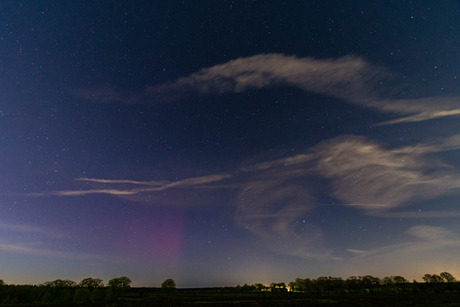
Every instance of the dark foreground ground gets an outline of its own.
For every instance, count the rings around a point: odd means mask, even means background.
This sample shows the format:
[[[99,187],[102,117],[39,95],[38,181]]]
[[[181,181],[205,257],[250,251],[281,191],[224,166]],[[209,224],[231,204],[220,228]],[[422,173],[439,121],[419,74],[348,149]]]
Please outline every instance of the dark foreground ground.
[[[121,298],[121,301],[111,306],[195,306],[193,307],[203,306],[207,307],[214,306],[245,306],[249,307],[262,306],[460,306],[460,294],[456,293],[408,294],[348,294],[323,296],[319,295],[307,295],[299,293],[286,293],[282,294],[264,293],[223,293],[199,290],[193,291],[182,291],[178,290],[173,293],[167,294],[157,294],[145,292],[140,298],[138,293],[127,293]]]
[[[25,300],[19,291],[16,300],[0,300],[0,306],[114,306],[133,306],[137,307],[148,306],[184,306],[197,307],[202,306],[206,307],[219,306],[245,306],[249,307],[262,306],[376,306],[460,306],[460,292],[428,293],[349,293],[323,295],[319,294],[310,294],[287,292],[283,293],[261,292],[241,292],[217,288],[203,289],[181,289],[166,291],[156,288],[129,288],[113,294],[113,298],[109,301],[102,301],[95,303],[70,301],[54,300],[50,296],[48,301]],[[55,292],[58,296],[61,292]]]

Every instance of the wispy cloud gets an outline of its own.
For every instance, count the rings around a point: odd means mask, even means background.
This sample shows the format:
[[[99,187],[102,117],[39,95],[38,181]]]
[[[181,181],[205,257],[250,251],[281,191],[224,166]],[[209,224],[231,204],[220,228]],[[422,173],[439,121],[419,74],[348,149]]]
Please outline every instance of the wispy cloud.
[[[348,252],[356,255],[364,255],[368,254],[368,251],[364,250],[354,249],[347,249]]]
[[[460,134],[455,134],[457,135],[453,135],[446,137],[438,138],[432,141],[426,143],[422,143],[415,145],[408,146],[394,149],[393,152],[397,154],[426,155],[432,153],[438,153],[448,151],[456,150],[460,149]]]
[[[392,212],[380,211],[368,212],[369,215],[377,216],[380,217],[405,219],[410,218],[416,219],[437,218],[456,218],[460,217],[460,210],[454,210],[436,211],[432,210],[428,211],[418,210],[412,211],[400,211]]]
[[[91,182],[99,183],[118,184],[129,184],[138,185],[157,186],[161,186],[167,183],[166,181],[146,181],[126,180],[115,180],[107,179],[87,178],[75,178],[76,181]]]
[[[177,101],[186,98],[189,94],[216,95],[227,93],[238,93],[253,88],[262,88],[286,86],[296,87],[306,91],[338,98],[360,106],[373,108],[384,112],[402,115],[402,117],[376,124],[381,125],[416,122],[445,117],[460,115],[460,97],[426,97],[407,99],[387,98],[395,96],[395,91],[384,93],[378,88],[380,81],[392,81],[391,75],[385,68],[374,65],[357,56],[348,56],[330,59],[302,58],[280,54],[259,54],[250,57],[238,58],[225,63],[202,69],[195,73],[167,83],[146,86],[142,92],[134,93],[123,93],[111,87],[107,87],[75,90],[74,94],[86,100],[103,103],[115,102],[128,104],[137,103]]]
[[[39,226],[32,226],[24,224],[17,224],[7,223],[0,221],[0,229],[3,230],[3,237],[9,239],[6,241],[0,242],[0,250],[6,252],[15,253],[38,256],[54,257],[75,260],[105,260],[102,256],[84,253],[50,249],[42,246],[42,241],[46,241],[50,240],[55,241],[69,238],[65,234],[56,231],[50,228]],[[15,242],[14,237],[17,237],[22,243]],[[30,241],[27,244],[26,241]]]
[[[455,276],[458,272],[458,262],[456,256],[460,251],[460,238],[456,234],[445,227],[422,225],[418,225],[409,228],[398,235],[398,240],[400,243],[385,245],[369,249],[362,249],[353,247],[346,249],[348,255],[347,262],[348,269],[357,274],[370,274],[378,276],[401,275],[411,279],[420,279],[426,273],[432,273],[446,271],[452,272]],[[405,263],[404,267],[399,266],[401,263]],[[431,272],[425,271],[429,267]],[[449,250],[448,254],[445,250]]]
[[[323,203],[319,195],[323,189],[328,191],[344,206],[356,208],[366,215],[390,218],[440,218],[460,216],[459,210],[441,211],[435,209],[421,212],[413,209],[414,204],[460,193],[460,172],[441,158],[444,152],[460,149],[460,134],[432,141],[402,147],[390,148],[364,137],[348,136],[337,137],[321,143],[301,154],[242,167],[230,173],[219,173],[173,181],[141,181],[125,179],[75,178],[82,186],[73,189],[32,194],[36,196],[50,196],[71,197],[100,194],[171,205],[201,205],[209,201],[209,197],[214,191],[226,189],[235,209],[235,222],[273,250],[301,257],[334,258],[333,253],[322,246],[323,234],[319,226],[310,222],[307,218]],[[83,90],[75,92],[82,98],[101,103],[115,102],[128,103],[179,101],[190,94],[211,95],[243,92],[252,88],[264,88],[286,86],[296,87],[306,91],[341,99],[349,103],[399,116],[395,119],[375,124],[382,125],[417,122],[460,115],[459,97],[431,97],[408,99],[395,99],[393,93],[383,93],[378,89],[379,81],[388,79],[389,74],[384,68],[373,65],[362,58],[353,56],[331,59],[302,58],[280,54],[260,54],[201,69],[197,72],[171,82],[148,86],[141,93],[125,94],[110,88]],[[434,244],[422,233],[436,233],[436,228],[411,228],[408,234],[422,241],[418,247]],[[389,253],[408,246],[402,244],[369,251],[349,249],[350,253],[361,256]],[[198,202],[197,189],[202,197]]]
[[[392,120],[379,123],[379,125],[385,125],[403,123],[417,122],[451,116],[460,115],[460,97],[456,96],[450,97],[436,97],[431,97],[412,99],[408,99],[380,100],[372,101],[368,104],[383,111],[394,112],[408,116],[406,116]]]
[[[348,205],[358,207],[368,212],[385,211],[402,206],[406,206],[415,201],[420,201],[459,192],[460,184],[460,175],[456,170],[452,169],[442,162],[437,162],[425,155],[431,152],[433,147],[428,145],[418,145],[412,153],[410,147],[406,147],[398,149],[387,149],[378,144],[361,137],[340,137],[319,145],[316,149],[318,156],[318,170],[320,174],[332,180],[333,184],[333,193]]]
[[[0,251],[36,256],[40,256],[73,260],[93,260],[122,262],[117,256],[112,256],[93,254],[76,251],[72,251],[60,249],[51,249],[47,247],[45,242],[63,242],[71,237],[64,233],[48,227],[38,226],[33,226],[25,224],[9,223],[0,220],[0,230],[2,230],[2,234],[0,237]]]
[[[250,57],[241,58],[222,64],[202,69],[198,72],[178,79],[174,82],[148,87],[146,91],[152,95],[161,95],[172,98],[179,99],[188,93],[195,92],[202,94],[220,94],[232,92],[242,92],[252,88],[261,88],[277,86],[294,86],[306,91],[334,97],[365,107],[375,108],[383,112],[396,113],[406,116],[378,124],[383,125],[412,122],[417,122],[451,116],[460,115],[460,97],[429,97],[409,99],[402,99],[386,98],[395,94],[395,93],[382,93],[377,89],[378,81],[387,81],[392,78],[390,73],[385,69],[372,64],[359,57],[353,56],[331,59],[300,58],[281,54],[261,54]]]
[[[31,225],[17,224],[8,223],[1,221],[0,222],[0,229],[4,230],[6,232],[24,233],[42,235],[49,237],[56,238],[61,238],[65,236],[61,233],[59,233],[51,229],[42,227],[30,226]]]
[[[71,190],[57,191],[50,193],[51,195],[62,196],[80,196],[94,194],[101,194],[120,195],[118,196],[125,195],[130,195],[139,193],[139,192],[143,190],[127,190],[107,189],[91,189],[87,190]]]
[[[260,54],[249,57],[238,58],[225,63],[202,69],[188,76],[180,78],[174,81],[161,84],[147,86],[143,92],[127,94],[108,86],[99,88],[81,89],[73,91],[73,94],[86,100],[101,103],[117,102],[130,104],[135,103],[176,101],[191,93],[204,94],[218,94],[242,92],[252,88],[262,88],[274,86],[291,86],[300,88],[307,91],[355,101],[373,96],[372,88],[386,75],[385,69],[375,66],[356,56],[347,56],[339,58],[329,59],[302,58],[280,54]]]
[[[90,183],[101,184],[104,186],[110,186],[111,188],[96,188],[84,189],[68,190],[54,191],[46,193],[32,193],[33,196],[81,196],[95,194],[105,194],[117,196],[137,195],[142,193],[162,191],[170,189],[179,189],[203,187],[207,185],[221,182],[226,179],[231,178],[234,174],[211,174],[206,176],[194,177],[176,181],[143,181],[112,179],[90,178],[74,178],[75,181]],[[115,184],[119,188],[112,188]]]
[[[43,256],[47,257],[60,258],[74,260],[94,260],[107,261],[107,256],[104,256],[92,254],[77,252],[73,252],[40,248],[34,246],[21,244],[0,243],[0,250],[7,252],[23,254],[37,256]]]
[[[319,227],[308,219],[314,210],[323,204],[319,195],[326,191],[331,192],[341,205],[355,208],[368,215],[390,218],[434,218],[460,216],[459,212],[454,210],[440,211],[435,209],[421,212],[414,209],[401,212],[402,208],[413,208],[414,204],[444,196],[458,194],[460,190],[460,172],[433,155],[460,148],[460,135],[456,135],[433,142],[395,148],[387,148],[364,137],[338,137],[321,143],[304,153],[289,157],[268,161],[242,167],[230,173],[219,173],[173,181],[142,181],[119,179],[76,178],[77,182],[85,183],[85,189],[78,189],[52,192],[47,195],[56,196],[81,196],[98,193],[133,199],[148,199],[152,204],[185,205],[192,206],[215,203],[209,200],[209,196],[216,195],[213,191],[226,189],[236,209],[234,217],[237,225],[251,233],[273,250],[301,257],[334,257],[331,252],[322,246],[323,234]],[[194,191],[199,191],[200,199]]]
[[[437,242],[441,244],[450,242],[460,246],[460,239],[455,237],[455,235],[450,231],[443,227],[437,227],[424,225],[415,226],[410,228],[407,233],[415,237],[428,241]]]
[[[313,186],[305,182],[312,173],[305,173],[305,170],[300,170],[295,166],[284,166],[280,169],[276,167],[252,174],[244,184],[235,200],[237,209],[235,219],[238,225],[256,236],[267,247],[280,253],[287,254],[303,258],[310,257],[326,259],[333,258],[332,253],[321,245],[323,235],[318,226],[306,220],[317,204],[313,191]]]
[[[312,92],[352,100],[358,100],[365,97],[369,98],[371,85],[384,75],[384,69],[376,67],[370,64],[359,57],[349,56],[333,59],[299,58],[295,56],[288,56],[281,54],[261,54],[233,60],[226,63],[202,69],[198,72],[178,79],[174,82],[148,87],[147,92],[152,94],[175,95],[191,92],[197,92],[203,94],[220,94],[232,92],[242,92],[252,88],[262,88],[272,86],[294,86]]]
[[[307,153],[281,159],[264,162],[243,169],[250,173],[236,198],[237,211],[236,220],[241,227],[245,227],[260,238],[269,241],[278,238],[288,244],[297,242],[297,248],[292,250],[299,256],[311,255],[312,246],[321,246],[322,236],[321,230],[307,220],[314,209],[323,204],[318,196],[324,188],[317,181],[324,177],[327,188],[344,206],[353,207],[368,215],[392,218],[408,217],[421,218],[433,218],[458,216],[459,212],[454,210],[440,211],[433,210],[422,212],[400,212],[401,208],[414,206],[420,202],[448,195],[458,194],[460,190],[460,173],[454,168],[444,162],[433,157],[433,153],[439,153],[460,148],[459,136],[453,136],[430,143],[389,149],[364,137],[339,137],[320,143]],[[306,217],[307,223],[298,223]],[[309,235],[304,237],[301,231],[305,231]]]
[[[439,250],[444,247],[460,247],[460,238],[451,231],[444,227],[421,225],[415,226],[408,229],[405,234],[407,237],[407,242],[399,244],[380,247],[372,250],[346,249],[349,252],[355,254],[356,257],[385,257],[394,256],[395,253],[402,255],[403,254],[407,255],[408,254],[414,255],[423,251],[434,250]]]

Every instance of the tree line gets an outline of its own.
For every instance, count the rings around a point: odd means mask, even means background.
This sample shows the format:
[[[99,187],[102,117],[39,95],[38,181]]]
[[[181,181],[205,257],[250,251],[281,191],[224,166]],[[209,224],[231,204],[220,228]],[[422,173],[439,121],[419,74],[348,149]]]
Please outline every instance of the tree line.
[[[259,283],[233,287],[227,287],[225,291],[236,292],[264,292],[274,294],[283,294],[289,291],[309,295],[356,294],[379,293],[389,294],[408,293],[460,293],[460,284],[452,274],[447,272],[443,272],[439,274],[426,274],[422,277],[424,282],[420,283],[416,281],[410,282],[402,276],[392,276],[381,279],[370,275],[360,276],[351,276],[346,279],[339,277],[319,277],[315,279],[305,278],[297,278],[286,285],[284,282],[278,283],[272,283],[268,286]],[[79,283],[66,279],[59,279],[38,285],[9,285],[0,279],[0,305],[9,305],[32,304],[36,305],[51,304],[104,304],[116,302],[131,286],[131,279],[124,276],[111,279],[105,286],[101,278],[85,278]],[[177,288],[174,279],[167,279],[161,285],[161,289],[166,294]]]
[[[40,305],[42,304],[46,305],[51,304],[62,305],[66,304],[111,303],[120,295],[122,290],[130,287],[132,281],[127,277],[123,276],[112,279],[108,282],[107,286],[105,286],[102,279],[98,278],[85,278],[79,283],[66,279],[67,280],[58,279],[53,281],[49,281],[39,285],[8,285],[2,280],[0,280],[0,305],[7,305],[34,304]]]
[[[37,285],[9,285],[0,279],[0,305],[19,305],[23,304],[46,305],[54,304],[55,305],[82,304],[107,304],[115,302],[121,296],[131,287],[131,279],[125,276],[111,279],[105,286],[101,278],[86,278],[78,283],[68,279],[58,279]],[[170,292],[176,288],[176,282],[172,279],[166,279],[161,285],[161,289],[166,292]]]
[[[84,278],[81,282],[77,284],[77,283],[71,280],[65,279],[67,280],[58,279],[53,281],[49,281],[42,284],[39,286],[52,287],[69,288],[73,287],[90,288],[100,288],[104,287],[103,279],[97,278]],[[111,288],[129,288],[132,282],[130,278],[123,276],[124,277],[119,277],[109,280],[107,286]]]
[[[315,294],[377,293],[378,292],[396,293],[409,292],[425,292],[434,291],[438,292],[447,291],[455,291],[460,292],[460,285],[452,274],[448,272],[443,272],[439,274],[425,274],[423,277],[424,283],[419,283],[414,280],[412,283],[402,276],[392,276],[380,278],[369,275],[361,276],[351,276],[346,279],[339,277],[319,277],[315,279],[305,278],[297,278],[286,285],[284,282],[278,283],[271,283],[269,287],[258,283],[251,285],[236,286],[237,290],[248,292],[260,292],[267,291],[279,293],[291,291],[295,292]]]

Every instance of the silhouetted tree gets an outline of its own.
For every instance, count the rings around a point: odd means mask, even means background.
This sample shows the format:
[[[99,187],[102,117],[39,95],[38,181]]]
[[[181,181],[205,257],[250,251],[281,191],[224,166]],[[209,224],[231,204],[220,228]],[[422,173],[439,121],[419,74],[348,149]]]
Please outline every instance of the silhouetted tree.
[[[351,276],[346,279],[346,284],[348,288],[353,290],[355,289],[359,289],[361,287],[361,283],[359,278],[355,276]]]
[[[423,280],[428,283],[440,283],[444,282],[443,278],[440,276],[436,274],[426,274],[423,276]]]
[[[322,293],[339,291],[345,289],[346,285],[346,283],[342,278],[338,277],[333,277],[330,276],[326,277],[319,277],[315,280],[312,281],[312,286],[317,292]]]
[[[317,287],[316,280],[312,280],[308,278],[304,279],[300,278],[296,278],[295,282],[290,282],[289,285],[291,291],[299,292],[316,291]]]
[[[408,283],[408,280],[401,276],[392,276],[392,278],[396,284],[399,284]]]
[[[304,280],[301,278],[296,278],[296,280],[292,282],[289,283],[289,288],[290,286],[291,291],[298,292],[304,292],[306,289],[304,285]]]
[[[4,284],[6,283],[2,280],[0,280],[0,286],[6,285]]]
[[[259,283],[257,283],[252,286],[254,287],[256,291],[264,291],[266,288],[263,284]]]
[[[391,277],[386,277],[381,280],[382,285],[386,286],[385,291],[389,291],[386,293],[396,293],[394,294],[400,293],[406,289],[408,288],[406,286],[402,286],[402,284],[408,284],[409,282],[404,277],[400,276],[389,276]]]
[[[176,288],[176,284],[174,280],[172,279],[167,279],[161,284],[161,288],[164,290],[172,290]]]
[[[392,277],[384,277],[382,280],[382,284],[385,285],[393,285],[395,283]]]
[[[304,291],[305,292],[311,289],[313,282],[310,278],[306,278],[306,279],[301,280],[301,291]]]
[[[370,275],[367,275],[360,277],[362,285],[363,286],[367,288],[370,288],[378,286],[381,284],[381,280],[377,277],[375,277]]]
[[[100,287],[104,287],[103,280],[99,278],[84,278],[78,285],[79,287],[96,288]]]
[[[441,274],[440,272],[440,276],[444,279],[445,282],[456,282],[456,279],[451,273],[447,272],[443,272]]]
[[[127,277],[120,277],[112,279],[108,282],[108,286],[115,289],[125,288],[129,288],[131,283],[131,280]]]
[[[432,275],[430,274],[426,274],[422,277],[424,281],[428,283],[431,282],[432,282]]]
[[[45,282],[43,285],[43,286],[52,287],[62,288],[71,287],[75,287],[76,285],[76,283],[74,281],[70,280],[65,280],[57,279],[57,280]]]

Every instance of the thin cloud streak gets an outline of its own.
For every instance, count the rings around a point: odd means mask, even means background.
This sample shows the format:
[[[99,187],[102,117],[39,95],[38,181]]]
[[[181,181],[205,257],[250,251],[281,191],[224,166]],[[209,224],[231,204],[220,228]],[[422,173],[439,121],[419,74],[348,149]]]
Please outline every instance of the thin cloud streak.
[[[26,233],[42,235],[49,237],[57,238],[61,238],[65,237],[65,235],[57,233],[57,232],[47,228],[31,226],[28,225],[14,224],[5,223],[0,221],[0,229],[10,232]]]
[[[295,56],[288,56],[281,54],[260,54],[249,57],[236,59],[225,63],[202,69],[198,72],[170,83],[148,87],[147,92],[152,94],[175,95],[179,93],[196,92],[203,94],[221,94],[233,92],[242,92],[252,88],[262,88],[272,86],[294,86],[310,92],[317,93],[354,101],[367,97],[371,94],[368,90],[371,84],[384,76],[384,69],[375,67],[359,57],[349,56],[333,59],[299,58]]]
[[[334,59],[301,58],[279,54],[260,54],[251,57],[241,58],[222,64],[202,69],[198,72],[170,83],[148,87],[146,91],[153,94],[169,97],[175,96],[175,100],[189,92],[197,92],[201,94],[219,94],[235,92],[242,92],[251,88],[262,88],[276,86],[294,86],[306,91],[334,97],[365,107],[370,107],[388,113],[396,113],[407,116],[377,124],[384,125],[422,121],[451,116],[460,115],[459,101],[460,97],[432,97],[412,99],[386,99],[377,94],[377,85],[379,81],[391,78],[389,73],[384,68],[375,66],[359,57],[350,56]]]
[[[143,190],[139,189],[133,190],[128,190],[106,189],[91,189],[89,190],[80,190],[56,191],[51,193],[51,195],[60,196],[81,196],[93,194],[100,194],[119,195],[130,195],[138,193]]]
[[[147,186],[146,188],[118,189],[98,189],[76,190],[53,191],[49,193],[36,193],[31,195],[38,196],[81,196],[93,194],[105,194],[117,196],[132,195],[148,192],[162,191],[174,188],[178,189],[202,187],[202,185],[216,183],[232,177],[232,174],[211,174],[211,175],[189,178],[173,182],[163,181],[146,181],[124,180],[118,180],[94,178],[77,178],[74,180],[78,181],[92,183],[98,183],[106,185],[121,184],[131,184],[139,186]]]
[[[383,111],[392,112],[396,112],[400,114],[404,114],[408,116],[380,123],[377,125],[386,125],[404,123],[417,122],[458,115],[460,115],[460,110],[459,106],[460,102],[460,97],[455,96],[451,97],[435,96],[436,97],[431,97],[412,99],[405,99],[383,100],[373,101],[369,102],[369,106],[372,106]]]
[[[370,64],[360,57],[354,56],[348,56],[332,59],[317,59],[308,57],[302,58],[280,54],[259,54],[250,57],[238,58],[225,63],[202,69],[195,73],[168,83],[147,86],[143,92],[129,95],[121,93],[110,87],[106,87],[74,90],[73,94],[80,98],[98,103],[124,103],[128,104],[152,102],[165,102],[176,101],[192,93],[208,95],[216,95],[242,92],[252,88],[262,88],[274,86],[293,86],[311,92],[353,101],[373,98],[371,88],[388,75],[385,69]]]
[[[384,212],[377,211],[368,213],[369,215],[378,217],[395,218],[409,218],[414,219],[429,218],[431,219],[436,218],[456,218],[460,217],[460,211],[456,210],[436,211],[420,211],[415,211],[393,212],[388,212],[382,211]]]
[[[418,147],[419,154],[411,154],[408,147],[404,148],[404,153],[398,152],[398,149],[386,149],[378,144],[361,137],[340,137],[321,144],[317,148],[319,160],[318,165],[318,170],[320,174],[333,181],[333,192],[335,196],[344,201],[346,205],[358,207],[368,212],[378,211],[405,206],[414,201],[420,201],[459,192],[460,184],[460,174],[443,163],[437,163],[420,152],[423,147]]]
[[[83,177],[81,178],[75,178],[74,180],[78,181],[89,182],[101,183],[114,184],[127,184],[140,185],[155,186],[159,186],[163,185],[168,182],[164,181],[146,181],[126,180],[115,180],[105,179],[87,178]]]
[[[7,252],[23,254],[37,256],[43,256],[47,257],[60,258],[74,260],[95,260],[106,261],[109,259],[105,256],[74,252],[70,252],[54,250],[46,249],[41,249],[20,244],[16,244],[0,243],[0,250]]]
[[[322,233],[318,227],[310,223],[298,223],[299,218],[308,216],[315,206],[316,202],[307,187],[300,183],[296,183],[295,177],[287,176],[276,169],[256,174],[254,178],[250,178],[236,198],[236,210],[235,220],[240,227],[250,232],[263,242],[264,246],[279,253],[287,254],[302,258],[333,258],[331,252],[324,249],[321,245],[323,237]],[[291,173],[288,169],[284,172]]]
[[[358,209],[363,213],[372,216],[395,218],[438,218],[448,214],[437,211],[427,211],[423,213],[402,212],[397,210],[422,202],[439,197],[458,194],[460,190],[460,175],[457,170],[441,160],[433,159],[433,155],[451,150],[457,150],[460,146],[460,135],[455,135],[434,142],[389,149],[364,137],[337,137],[314,146],[308,152],[285,158],[267,161],[240,168],[231,173],[218,173],[170,182],[166,181],[148,181],[78,178],[77,182],[91,183],[105,187],[83,190],[53,191],[50,196],[80,196],[97,193],[107,194],[115,196],[148,199],[169,205],[176,203],[180,205],[197,206],[207,201],[205,196],[198,202],[194,193],[192,197],[184,196],[192,190],[199,190],[201,195],[207,191],[228,189],[229,195],[233,195],[234,217],[236,224],[250,233],[271,250],[303,258],[336,258],[331,251],[323,246],[324,235],[317,224],[305,221],[322,202],[319,197],[321,190],[331,192],[340,205]],[[324,180],[324,187],[317,180]],[[172,189],[174,193],[163,193]],[[175,197],[182,200],[175,203]],[[451,213],[459,216],[459,211]]]
[[[153,193],[170,189],[237,189],[242,195],[251,191],[267,191],[280,189],[284,186],[295,186],[304,181],[306,185],[301,187],[305,193],[312,176],[320,176],[331,181],[333,194],[343,201],[344,205],[362,209],[370,215],[407,205],[413,201],[433,198],[458,192],[460,187],[460,175],[455,169],[444,163],[426,155],[460,148],[460,136],[456,135],[433,143],[388,149],[363,137],[338,137],[319,144],[310,150],[310,153],[264,162],[241,168],[232,173],[211,174],[206,176],[194,177],[172,182],[99,179],[89,178],[77,178],[78,181],[96,183],[111,187],[83,190],[52,191],[49,195],[60,196],[79,196],[91,194],[107,194],[117,196],[134,195],[142,193]],[[114,189],[113,185],[126,183],[135,184],[137,188]]]
[[[460,134],[456,134],[451,136],[442,138],[438,138],[435,140],[428,143],[423,143],[411,146],[403,147],[399,149],[397,148],[392,151],[396,154],[411,154],[415,155],[416,154],[420,155],[432,153],[438,153],[447,151],[456,150],[460,149]]]
[[[425,112],[410,116],[401,118],[389,121],[383,122],[377,125],[387,125],[403,123],[418,122],[429,120],[458,115],[460,115],[460,109],[454,109],[456,110],[442,111]]]
[[[368,251],[356,249],[348,249],[345,251],[358,255],[364,255],[368,254]]]
[[[112,102],[130,104],[137,103],[178,101],[194,93],[202,95],[219,95],[227,93],[239,93],[254,88],[261,88],[285,86],[293,86],[305,91],[333,97],[364,107],[372,108],[387,113],[395,113],[406,116],[376,124],[383,125],[417,122],[446,117],[460,115],[459,101],[460,97],[432,97],[408,99],[395,99],[382,97],[378,88],[379,82],[391,80],[391,75],[385,68],[374,65],[357,56],[348,56],[330,59],[301,58],[282,54],[259,54],[253,56],[235,59],[225,63],[201,69],[197,72],[168,83],[147,86],[143,92],[132,94],[123,94],[110,87],[75,90],[73,94],[86,100],[101,103],[108,103]],[[383,93],[391,97],[395,93]]]
[[[382,247],[370,250],[348,249],[346,250],[356,255],[355,258],[368,257],[394,257],[394,254],[415,254],[429,250],[439,250],[444,247],[460,247],[460,238],[446,228],[442,227],[423,225],[410,227],[405,233],[411,238],[410,242]]]
[[[0,229],[4,230],[7,236],[11,238],[14,233],[21,234],[21,241],[22,243],[0,242],[0,250],[7,252],[37,256],[41,256],[59,258],[74,260],[101,260],[107,261],[108,257],[104,257],[100,255],[76,252],[72,252],[59,250],[55,250],[36,247],[41,245],[40,241],[27,244],[23,243],[25,239],[25,234],[39,235],[41,238],[46,237],[52,240],[67,238],[66,234],[59,233],[48,228],[17,224],[12,224],[0,222]]]

